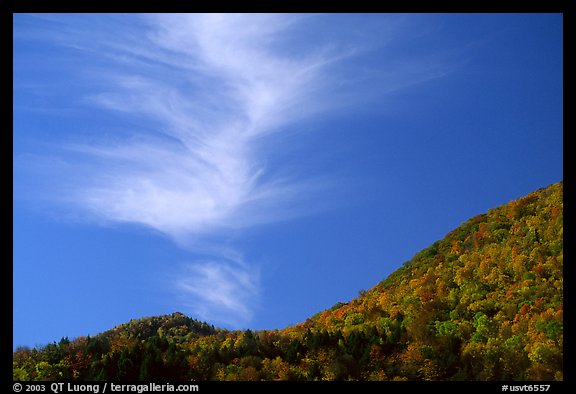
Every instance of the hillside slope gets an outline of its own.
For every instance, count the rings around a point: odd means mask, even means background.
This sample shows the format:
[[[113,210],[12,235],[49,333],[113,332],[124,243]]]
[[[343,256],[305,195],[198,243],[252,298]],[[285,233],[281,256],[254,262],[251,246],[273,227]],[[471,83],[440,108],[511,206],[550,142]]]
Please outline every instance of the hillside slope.
[[[371,357],[376,360],[382,378],[400,376],[410,379],[562,379],[563,299],[563,204],[562,183],[558,183],[471,219],[428,248],[417,254],[400,269],[357,299],[316,316],[300,326],[312,330],[342,330],[345,335],[352,332],[365,332],[375,328],[384,343],[371,348]]]
[[[420,252],[387,278],[349,303],[340,303],[298,325],[281,330],[261,331],[230,331],[218,329],[176,313],[169,315],[132,321],[92,338],[63,339],[42,349],[20,349],[13,354],[13,378],[24,380],[76,379],[97,380],[147,379],[211,380],[563,380],[563,186],[560,182],[471,219],[428,248]]]

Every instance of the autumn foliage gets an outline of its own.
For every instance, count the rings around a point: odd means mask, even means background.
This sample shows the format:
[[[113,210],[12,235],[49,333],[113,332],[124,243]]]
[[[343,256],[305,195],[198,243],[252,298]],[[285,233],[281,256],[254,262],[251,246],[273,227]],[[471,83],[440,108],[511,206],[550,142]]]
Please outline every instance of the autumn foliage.
[[[96,336],[62,340],[39,349],[18,349],[13,355],[13,375],[16,380],[49,380],[66,379],[89,380],[150,380],[154,379],[197,380],[563,380],[563,186],[560,182],[471,219],[416,255],[386,279],[351,302],[338,304],[298,325],[280,330],[258,331],[226,331],[194,320],[180,313],[132,321]]]

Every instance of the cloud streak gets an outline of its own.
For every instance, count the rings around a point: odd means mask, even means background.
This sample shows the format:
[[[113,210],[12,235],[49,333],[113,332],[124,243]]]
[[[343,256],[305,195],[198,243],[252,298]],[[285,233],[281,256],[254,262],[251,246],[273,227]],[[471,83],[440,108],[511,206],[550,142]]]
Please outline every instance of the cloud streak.
[[[201,318],[237,327],[249,321],[258,302],[259,289],[258,270],[243,262],[238,251],[232,259],[225,239],[232,231],[283,219],[295,210],[301,190],[312,191],[304,179],[297,182],[275,173],[268,160],[270,152],[275,151],[273,136],[286,126],[324,109],[328,100],[319,100],[318,96],[326,85],[325,68],[341,56],[321,46],[289,55],[278,47],[289,45],[284,38],[302,20],[302,16],[227,14],[162,15],[143,16],[137,31],[131,32],[113,20],[99,23],[100,31],[65,44],[70,48],[112,62],[83,70],[86,77],[101,81],[99,91],[87,95],[84,102],[117,114],[121,120],[135,122],[118,133],[107,133],[90,141],[66,142],[60,146],[70,165],[58,182],[66,192],[61,198],[103,222],[140,224],[163,233],[181,245],[207,257],[185,265],[178,273],[172,284],[179,292],[183,305]],[[117,29],[123,32],[122,37],[113,37],[108,33]],[[61,43],[65,37],[59,32],[53,37]],[[63,29],[70,34],[74,26]]]
[[[254,308],[258,303],[259,293],[259,273],[255,268],[240,262],[217,260],[208,260],[194,263],[185,266],[179,278],[174,281],[184,306],[195,311],[199,318],[209,321],[217,321],[233,327],[241,327],[246,324],[253,318]]]
[[[100,93],[91,97],[92,102],[107,108],[150,119],[158,126],[152,134],[141,134],[113,145],[108,144],[97,147],[69,146],[72,150],[91,155],[97,162],[97,176],[74,193],[72,200],[99,216],[112,221],[139,223],[157,229],[182,243],[196,236],[229,228],[249,227],[257,223],[278,220],[274,210],[277,202],[291,195],[298,188],[285,179],[263,176],[268,173],[262,154],[263,148],[271,146],[263,138],[317,109],[312,100],[322,78],[321,71],[331,58],[317,53],[296,59],[275,54],[271,48],[275,38],[293,23],[292,19],[274,15],[162,15],[149,18],[149,27],[146,57],[164,60],[162,71],[178,76],[171,80],[158,75],[116,76],[114,91]]]
[[[258,272],[240,257],[229,259],[229,248],[222,246],[230,232],[284,219],[303,208],[298,204],[325,185],[309,176],[295,180],[286,169],[275,166],[274,155],[287,147],[278,145],[275,136],[289,131],[294,124],[324,111],[344,105],[345,101],[337,98],[336,91],[350,86],[346,81],[359,81],[362,74],[335,72],[339,63],[366,49],[367,45],[358,43],[374,37],[359,36],[355,42],[333,26],[328,29],[331,33],[317,38],[301,27],[313,17],[298,15],[240,14],[207,14],[177,15],[163,14],[143,16],[133,23],[133,29],[123,24],[123,17],[96,18],[91,24],[98,28],[86,33],[83,29],[62,23],[59,17],[46,17],[50,24],[57,24],[52,39],[98,61],[79,72],[98,88],[85,96],[83,103],[115,113],[123,127],[121,132],[104,132],[87,144],[80,135],[77,143],[67,142],[61,145],[67,164],[59,163],[57,183],[63,202],[76,206],[101,221],[111,223],[136,223],[161,232],[182,246],[211,256],[185,266],[175,281],[176,288],[189,298],[186,304],[197,314],[207,319],[233,325],[243,324],[250,320],[259,294]],[[408,64],[382,71],[385,93],[441,75],[444,68],[440,62],[423,67],[414,62],[408,74],[398,71]],[[332,35],[346,43],[336,45]]]

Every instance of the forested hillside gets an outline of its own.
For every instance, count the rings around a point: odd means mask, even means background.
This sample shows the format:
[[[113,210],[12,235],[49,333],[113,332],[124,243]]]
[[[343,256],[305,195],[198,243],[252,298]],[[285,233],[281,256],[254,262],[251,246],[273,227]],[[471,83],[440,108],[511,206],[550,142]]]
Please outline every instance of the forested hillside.
[[[131,321],[94,337],[66,338],[40,349],[18,349],[13,356],[13,379],[29,380],[77,379],[81,380],[164,379],[189,380],[541,380],[563,380],[563,186],[560,182],[471,219],[416,255],[386,279],[348,303],[340,303],[300,324],[280,330],[254,331],[227,331],[196,321],[180,313]]]

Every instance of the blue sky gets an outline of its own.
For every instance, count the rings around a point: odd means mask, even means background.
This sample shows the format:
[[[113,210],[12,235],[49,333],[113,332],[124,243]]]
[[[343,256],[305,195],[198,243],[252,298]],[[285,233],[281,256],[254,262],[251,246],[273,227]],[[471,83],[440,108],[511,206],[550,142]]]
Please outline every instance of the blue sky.
[[[223,328],[279,329],[300,322],[339,301],[347,301],[379,282],[418,252],[472,216],[562,179],[562,15],[556,14],[357,14],[305,15],[35,14],[14,14],[13,246],[14,256],[14,346],[47,344],[64,336],[92,335],[131,319],[180,311]]]

